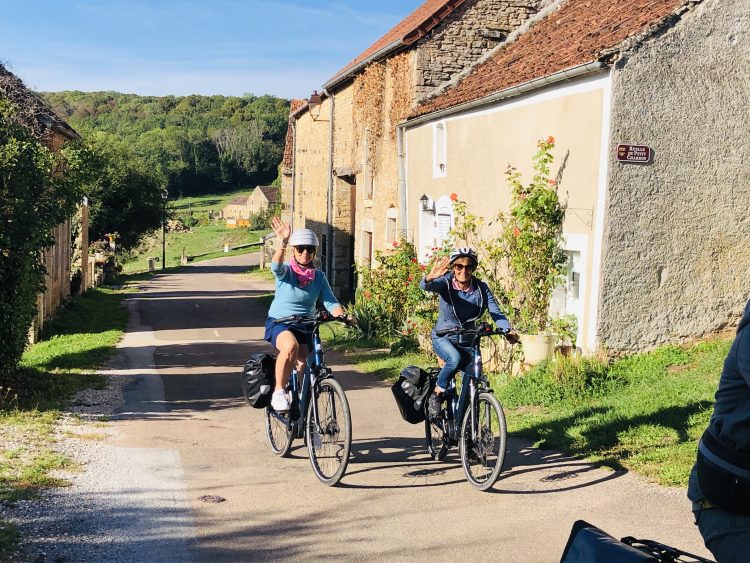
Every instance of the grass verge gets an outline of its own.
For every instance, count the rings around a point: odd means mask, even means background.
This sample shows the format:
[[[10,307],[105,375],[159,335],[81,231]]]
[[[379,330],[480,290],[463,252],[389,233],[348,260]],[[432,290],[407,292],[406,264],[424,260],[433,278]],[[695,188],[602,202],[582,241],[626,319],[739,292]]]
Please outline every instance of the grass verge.
[[[727,339],[715,339],[688,347],[665,346],[650,353],[636,355],[607,364],[592,360],[582,364],[579,360],[567,360],[569,367],[561,369],[550,364],[540,366],[523,376],[509,380],[499,378],[496,390],[506,409],[510,432],[533,442],[535,446],[583,456],[611,467],[631,470],[663,485],[686,486],[699,438],[707,426],[724,359],[732,342]]]
[[[30,347],[25,353],[15,376],[0,389],[0,503],[12,503],[21,499],[33,498],[40,489],[53,486],[64,486],[66,482],[52,475],[54,470],[75,468],[73,462],[55,451],[55,426],[61,415],[60,411],[77,392],[86,388],[99,388],[105,384],[104,378],[93,373],[116,352],[115,346],[127,324],[128,313],[121,305],[124,292],[101,288],[69,300],[45,326],[38,343]],[[10,523],[0,521],[0,555],[11,552],[18,541],[18,533]]]

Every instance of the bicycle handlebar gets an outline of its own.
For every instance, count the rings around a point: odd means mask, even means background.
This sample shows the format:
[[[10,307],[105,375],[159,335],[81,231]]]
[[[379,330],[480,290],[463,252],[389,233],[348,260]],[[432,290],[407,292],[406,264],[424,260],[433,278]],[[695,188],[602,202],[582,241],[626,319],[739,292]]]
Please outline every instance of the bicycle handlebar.
[[[474,328],[454,327],[438,331],[435,331],[436,336],[441,337],[452,335],[466,335],[478,337],[480,338],[495,335],[499,335],[503,336],[507,339],[512,340],[509,336],[512,330],[502,329],[498,329],[487,323],[481,323],[478,327]]]
[[[348,325],[352,325],[352,321],[345,315],[337,316],[332,315],[326,311],[320,311],[313,316],[297,315],[293,315],[275,319],[272,324],[285,324],[289,323],[298,324],[302,324],[319,325],[328,322],[338,321]]]

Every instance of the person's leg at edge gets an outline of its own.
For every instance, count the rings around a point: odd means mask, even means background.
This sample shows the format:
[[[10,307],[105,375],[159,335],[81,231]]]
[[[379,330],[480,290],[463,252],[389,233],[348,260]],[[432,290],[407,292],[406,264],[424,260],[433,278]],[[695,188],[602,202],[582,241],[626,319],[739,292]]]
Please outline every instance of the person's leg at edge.
[[[461,359],[461,354],[447,337],[436,337],[432,339],[433,350],[445,363],[438,374],[437,382],[434,395],[430,398],[428,407],[432,416],[438,416],[440,410],[441,394],[448,388],[451,379],[455,374],[459,367]]]
[[[276,361],[275,370],[275,388],[272,398],[272,406],[276,411],[288,410],[289,406],[289,402],[285,390],[286,385],[289,379],[293,364],[298,361],[300,352],[300,347],[296,337],[291,330],[285,330],[278,334],[275,341],[275,345],[279,353]]]
[[[706,546],[716,559],[717,563],[730,563],[747,561],[747,555],[750,551],[750,516],[732,513],[716,507],[702,509],[703,495],[697,482],[696,471],[694,467],[690,477],[688,487],[688,496],[693,503],[693,512],[694,518]]]

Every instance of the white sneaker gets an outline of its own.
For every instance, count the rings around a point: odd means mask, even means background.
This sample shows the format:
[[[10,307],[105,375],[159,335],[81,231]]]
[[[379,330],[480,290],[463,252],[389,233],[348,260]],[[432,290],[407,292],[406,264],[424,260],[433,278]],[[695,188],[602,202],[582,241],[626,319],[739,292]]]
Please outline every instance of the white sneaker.
[[[286,391],[282,390],[276,390],[273,394],[271,400],[271,406],[275,411],[280,412],[289,411],[289,402],[288,397]]]

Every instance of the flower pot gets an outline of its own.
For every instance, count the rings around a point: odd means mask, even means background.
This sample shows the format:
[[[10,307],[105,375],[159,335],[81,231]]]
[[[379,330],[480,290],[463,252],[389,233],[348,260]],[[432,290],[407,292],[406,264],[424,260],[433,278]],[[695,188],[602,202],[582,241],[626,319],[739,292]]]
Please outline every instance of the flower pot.
[[[553,357],[557,337],[553,334],[521,334],[519,335],[523,350],[525,364],[534,365],[538,364]]]

